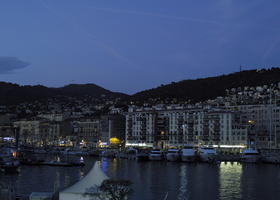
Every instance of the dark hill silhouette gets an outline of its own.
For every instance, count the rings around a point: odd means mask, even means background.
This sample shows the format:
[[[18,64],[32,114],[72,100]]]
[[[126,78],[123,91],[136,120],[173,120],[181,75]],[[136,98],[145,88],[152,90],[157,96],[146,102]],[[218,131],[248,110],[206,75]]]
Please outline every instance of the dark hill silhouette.
[[[271,68],[273,69],[251,70],[213,77],[196,79],[197,80],[185,80],[178,82],[173,82],[170,84],[147,90],[137,93],[131,96],[122,93],[112,92],[94,84],[72,84],[59,88],[49,88],[41,85],[31,86],[21,86],[17,84],[8,83],[4,82],[0,82],[0,104],[18,104],[18,103],[44,99],[50,97],[59,96],[69,96],[76,97],[89,96],[97,98],[104,97],[109,99],[121,97],[126,101],[135,100],[142,101],[142,102],[150,98],[154,98],[167,99],[174,98],[186,100],[190,100],[192,102],[197,102],[212,99],[218,96],[225,96],[226,89],[248,86],[258,86],[271,84],[280,82],[280,68]]]
[[[276,83],[280,82],[280,68],[273,68],[269,69],[255,70],[250,70],[238,72],[226,75],[223,75],[215,77],[204,78],[193,80],[184,80],[179,82],[173,83],[167,85],[163,85],[159,87],[147,90],[134,94],[132,97],[133,100],[145,100],[151,98],[159,98],[163,99],[170,98],[187,99],[192,101],[190,102],[197,102],[212,99],[218,96],[225,96],[226,89],[242,87],[247,86],[258,86]]]
[[[11,104],[17,104],[23,102],[28,102],[36,100],[41,100],[46,98],[60,95],[65,96],[73,96],[78,97],[87,95],[93,97],[98,98],[105,95],[108,98],[126,97],[127,95],[125,94],[112,92],[94,84],[73,84],[69,85],[59,88],[50,88],[40,85],[32,86],[26,85],[28,86],[21,86],[17,84],[8,83],[4,82],[0,82],[0,104],[4,105]]]

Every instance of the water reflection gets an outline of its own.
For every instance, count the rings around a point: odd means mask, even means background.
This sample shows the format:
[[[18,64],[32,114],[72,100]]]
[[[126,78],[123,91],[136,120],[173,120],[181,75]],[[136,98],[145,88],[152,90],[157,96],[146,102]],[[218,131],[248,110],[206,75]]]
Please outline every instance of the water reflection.
[[[215,200],[219,199],[223,200],[232,199],[260,200],[265,199],[280,199],[280,167],[272,165],[243,165],[235,163],[221,163],[220,165],[198,164],[193,164],[166,162],[138,162],[134,160],[102,159],[100,165],[103,171],[111,178],[128,179],[133,183],[134,192],[129,198],[129,200],[146,200],[163,199],[168,191],[168,200],[195,200],[200,199]],[[62,189],[71,185],[76,182],[84,176],[92,166],[96,159],[85,157],[86,167],[72,167],[68,168],[62,167],[36,166],[21,166],[21,170],[19,174],[14,175],[0,174],[0,183],[7,185],[13,185],[17,191],[17,194],[28,196],[32,192],[51,192]]]
[[[192,182],[188,184],[193,185],[191,198],[189,198],[194,200],[198,199],[201,199],[214,200],[218,199],[219,191],[218,192],[219,180],[219,167],[215,165],[203,164],[197,164],[193,169],[193,173]]]
[[[188,200],[189,198],[189,193],[187,193],[188,189],[187,187],[188,187],[187,169],[187,166],[185,165],[181,165],[180,170],[180,185],[178,197],[178,200]]]
[[[229,163],[223,162],[220,164],[220,168],[219,181],[220,181],[219,188],[219,199],[223,200],[234,199],[242,199],[241,194],[241,183],[242,169],[242,165],[241,165],[237,163]]]
[[[248,165],[243,165],[243,173],[241,178],[242,196],[243,199],[267,199],[271,200],[275,199],[279,200],[280,198],[280,181],[279,177],[280,174],[280,170],[279,166],[267,165],[258,165],[246,164]]]

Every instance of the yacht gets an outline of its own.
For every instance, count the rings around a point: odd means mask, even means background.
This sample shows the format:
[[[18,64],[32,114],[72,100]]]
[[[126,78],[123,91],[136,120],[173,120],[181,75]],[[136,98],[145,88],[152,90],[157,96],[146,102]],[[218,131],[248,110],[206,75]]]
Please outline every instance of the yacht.
[[[256,162],[260,161],[260,154],[256,149],[248,148],[246,149],[241,153],[241,157],[240,160],[241,162],[250,163],[258,163]]]
[[[152,160],[162,160],[163,159],[163,155],[162,151],[158,149],[156,149],[152,150],[149,154],[149,159]]]
[[[180,157],[180,150],[178,149],[168,149],[166,156],[166,159],[169,161],[179,161]]]
[[[216,161],[217,157],[217,153],[215,149],[212,147],[206,146],[202,146],[204,147],[200,147],[199,150],[199,155],[200,161],[205,162],[211,163],[212,162]]]
[[[196,151],[192,145],[185,145],[182,150],[181,153],[182,151],[181,156],[181,160],[184,162],[194,162],[196,159]]]

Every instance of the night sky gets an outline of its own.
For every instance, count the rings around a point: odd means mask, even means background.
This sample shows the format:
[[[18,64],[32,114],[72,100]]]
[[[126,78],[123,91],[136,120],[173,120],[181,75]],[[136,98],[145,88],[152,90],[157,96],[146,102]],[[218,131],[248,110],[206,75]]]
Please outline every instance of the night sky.
[[[53,87],[57,87],[72,83],[95,83],[107,89],[131,94],[141,90],[176,81],[219,75],[238,71],[241,64],[244,69],[267,68],[280,66],[280,0],[274,0],[136,0],[21,0],[0,0],[0,80],[21,84],[40,84]]]

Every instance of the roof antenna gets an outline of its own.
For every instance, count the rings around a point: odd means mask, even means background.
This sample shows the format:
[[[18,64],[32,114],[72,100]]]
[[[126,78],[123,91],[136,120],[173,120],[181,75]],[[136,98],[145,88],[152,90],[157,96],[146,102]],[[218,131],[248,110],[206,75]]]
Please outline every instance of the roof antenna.
[[[239,70],[240,70],[239,73],[239,77],[240,81],[239,79],[240,83],[240,87],[242,84],[242,74],[241,76],[242,69],[242,65],[240,65]]]

